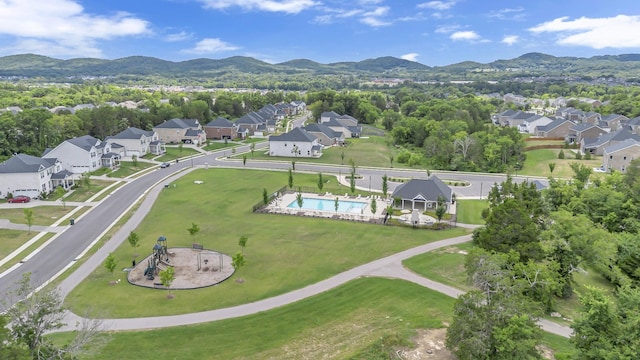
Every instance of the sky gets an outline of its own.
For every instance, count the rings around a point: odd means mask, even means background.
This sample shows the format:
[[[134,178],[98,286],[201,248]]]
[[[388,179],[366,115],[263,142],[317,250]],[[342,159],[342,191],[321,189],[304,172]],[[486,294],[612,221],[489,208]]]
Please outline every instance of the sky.
[[[110,59],[141,55],[173,61],[181,61],[199,58],[221,59],[233,56],[249,56],[273,64],[295,59],[308,59],[321,63],[357,61],[385,56],[393,56],[432,66],[442,66],[470,60],[485,63],[501,59],[511,59],[530,52],[541,52],[552,55],[586,57],[609,54],[640,53],[640,0],[443,0],[203,0],[0,0],[0,56],[30,53],[64,59],[88,57]]]

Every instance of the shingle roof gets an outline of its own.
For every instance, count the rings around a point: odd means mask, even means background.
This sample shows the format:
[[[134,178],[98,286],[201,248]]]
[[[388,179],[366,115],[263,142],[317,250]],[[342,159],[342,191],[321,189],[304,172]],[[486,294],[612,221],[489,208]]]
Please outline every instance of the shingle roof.
[[[234,123],[225,118],[219,117],[215,119],[206,124],[205,127],[230,128],[232,128],[235,126]]]
[[[566,122],[571,122],[568,120],[564,119],[560,118],[562,119],[557,119],[548,124],[544,126],[538,127],[538,131],[549,131],[554,129],[560,126]]]
[[[97,139],[89,135],[85,135],[83,136],[74,138],[66,140],[66,141],[87,151],[89,151],[92,147],[96,147],[100,144],[100,140]]]
[[[65,170],[60,171],[60,172],[52,174],[51,179],[60,180],[66,179],[66,178],[74,176],[74,175],[72,172]]]
[[[626,140],[604,148],[604,153],[610,154],[627,148],[630,147],[636,146],[640,146],[640,141],[635,139],[626,139]]]
[[[634,139],[640,142],[640,135],[634,134],[625,129],[620,129],[614,132],[603,134],[596,138],[585,139],[585,147],[599,147],[608,143],[614,141],[620,142],[629,139]]]
[[[289,141],[308,142],[312,142],[317,139],[315,136],[300,128],[297,127],[286,133],[279,135],[273,135],[269,137],[269,141]]]
[[[449,203],[451,200],[452,190],[438,178],[433,176],[428,179],[413,179],[397,187],[394,191],[392,195],[393,198],[398,197],[402,199],[414,199],[417,197],[421,197],[429,201],[437,201],[438,196],[443,196]]]
[[[169,128],[177,129],[198,128],[199,123],[197,119],[181,119],[175,118],[166,121],[160,124],[155,126],[155,128]]]
[[[327,137],[332,138],[340,138],[343,134],[340,132],[334,130],[323,124],[312,123],[305,126],[304,129],[308,132],[320,132],[326,135]]]
[[[0,164],[0,173],[6,173],[4,174],[15,173],[34,173],[52,166],[51,159],[45,159],[25,154],[17,154],[12,157],[4,162]]]
[[[201,132],[200,130],[192,129],[188,129],[185,134],[185,136],[189,136],[194,137],[198,136]]]
[[[130,127],[126,129],[117,134],[110,137],[108,138],[111,139],[138,139],[144,136],[148,137],[152,137],[154,133],[153,131],[146,131],[138,128],[132,127]]]

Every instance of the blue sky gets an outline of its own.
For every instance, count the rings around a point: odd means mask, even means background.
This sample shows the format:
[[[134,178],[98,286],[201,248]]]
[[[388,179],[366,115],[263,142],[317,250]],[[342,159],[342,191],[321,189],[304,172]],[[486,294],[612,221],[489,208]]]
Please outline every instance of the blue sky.
[[[587,57],[604,54],[640,53],[640,0],[597,1],[593,0],[444,0],[440,1],[388,0],[53,0],[0,0],[0,56],[27,53],[33,53],[59,58],[94,57],[112,59],[136,55],[152,56],[173,61],[201,58],[219,59],[237,55],[248,56],[272,63],[304,58],[323,63],[355,61],[384,56],[400,57],[432,66],[450,64],[468,60],[483,62],[513,58],[529,52],[542,52],[553,55]]]

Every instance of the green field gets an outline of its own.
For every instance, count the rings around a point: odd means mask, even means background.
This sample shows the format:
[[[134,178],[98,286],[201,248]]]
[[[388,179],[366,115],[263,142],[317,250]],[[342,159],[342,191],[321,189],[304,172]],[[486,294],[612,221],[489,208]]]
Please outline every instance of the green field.
[[[30,234],[28,232],[4,229],[0,229],[0,259],[5,257],[35,236],[34,232]],[[22,260],[31,253],[52,237],[54,236],[54,233],[46,233],[46,234],[11,260],[0,267],[0,273],[1,273]]]
[[[108,282],[116,278],[125,278],[125,273],[111,275],[101,266],[67,297],[67,305],[79,312],[86,308],[103,309],[115,317],[144,316],[178,314],[226,307],[270,297],[303,287],[359,265],[421,244],[466,233],[464,228],[441,231],[416,231],[409,228],[393,227],[324,219],[252,213],[252,206],[261,201],[263,186],[270,194],[287,183],[287,173],[243,170],[208,169],[195,171],[176,181],[177,187],[163,190],[154,207],[136,231],[141,237],[141,246],[134,251],[142,255],[149,254],[159,235],[167,236],[169,246],[190,246],[194,242],[202,243],[205,247],[229,254],[239,251],[238,238],[244,234],[249,240],[245,252],[248,264],[235,275],[246,280],[242,285],[228,280],[214,287],[177,293],[168,307],[163,301],[165,292],[133,286],[123,281],[119,286],[109,286]],[[134,250],[125,242],[114,254],[121,267],[129,266]],[[314,188],[318,177],[311,174],[295,174],[295,184]],[[191,237],[186,230],[194,222],[202,229],[196,236]],[[203,180],[204,184],[194,185],[193,180]]]
[[[62,206],[38,206],[31,208],[33,211],[33,225],[38,225],[47,226],[51,225],[59,219],[69,213],[75,207],[68,206],[64,207]],[[27,222],[24,213],[24,208],[16,208],[14,209],[0,209],[0,218],[5,219],[9,219],[12,223],[21,224],[27,224]]]
[[[348,145],[343,147],[335,146],[323,149],[323,155],[319,158],[285,157],[273,157],[261,151],[256,151],[253,159],[261,160],[293,161],[319,163],[338,164],[349,166],[352,159],[356,166],[379,167],[391,167],[389,156],[392,155],[397,158],[398,149],[388,144],[388,138],[371,136],[370,138],[348,139]],[[407,165],[394,162],[392,167],[407,168]],[[344,160],[341,158],[344,152]],[[242,155],[236,155],[237,158]]]
[[[591,168],[600,167],[602,164],[601,156],[591,160],[576,160],[572,150],[564,149],[565,155],[565,159],[558,159],[558,154],[561,149],[540,149],[526,152],[526,159],[523,168],[516,173],[520,175],[540,176],[547,177],[551,175],[556,178],[570,178],[575,174],[570,167],[570,163],[577,162]],[[557,164],[552,174],[549,169],[549,162]]]
[[[114,181],[110,181],[91,179],[90,181],[91,185],[90,187],[80,186],[76,188],[73,192],[65,196],[65,201],[70,202],[84,202],[89,200],[93,196],[114,183]]]
[[[387,353],[380,353],[375,346],[381,337],[389,335],[410,341],[417,329],[442,328],[445,322],[450,322],[452,313],[452,299],[439,293],[405,281],[379,278],[362,278],[350,282],[335,289],[301,301],[265,312],[238,318],[196,325],[135,332],[118,332],[110,334],[110,342],[94,356],[82,357],[88,359],[144,359],[153,353],[153,359],[301,359],[307,358],[320,359],[387,359]],[[567,339],[546,335],[544,345],[567,352],[571,347]],[[158,299],[166,308],[170,307],[173,300]],[[67,334],[58,334],[53,337],[59,341],[66,338]],[[392,346],[392,352],[400,346]]]
[[[481,215],[482,214],[482,210],[488,208],[488,200],[470,199],[465,199],[456,201],[456,206],[457,222],[465,224],[475,224],[480,225],[484,224],[484,220]]]
[[[404,261],[403,264],[414,272],[432,280],[467,291],[473,288],[468,284],[464,266],[465,256],[473,247],[472,243],[465,243],[454,246],[446,247],[413,257]]]
[[[220,142],[210,142],[210,143],[202,148],[206,151],[213,151],[221,149],[228,148],[236,146],[241,145],[241,144],[234,142],[226,142],[228,143]]]
[[[154,159],[155,161],[162,162],[167,162],[172,161],[179,158],[182,158],[199,154],[198,151],[189,147],[184,147],[181,149],[176,146],[167,146],[165,154]]]
[[[108,177],[119,178],[124,178],[140,171],[151,167],[155,165],[154,163],[145,162],[141,161],[138,161],[136,166],[133,165],[133,162],[127,161],[122,161],[119,168],[116,170],[107,174]]]

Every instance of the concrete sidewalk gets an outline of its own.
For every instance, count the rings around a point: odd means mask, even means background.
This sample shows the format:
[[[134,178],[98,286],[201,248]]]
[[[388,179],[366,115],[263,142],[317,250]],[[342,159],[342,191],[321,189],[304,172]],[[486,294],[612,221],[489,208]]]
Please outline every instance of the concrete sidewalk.
[[[0,228],[5,229],[17,230],[24,231],[29,231],[37,233],[38,232],[49,232],[58,233],[62,232],[66,230],[67,226],[49,226],[33,225],[29,228],[28,224],[16,224],[11,222],[7,219],[0,219]]]

